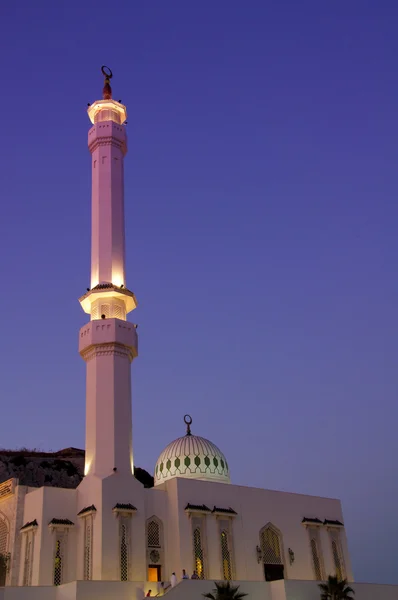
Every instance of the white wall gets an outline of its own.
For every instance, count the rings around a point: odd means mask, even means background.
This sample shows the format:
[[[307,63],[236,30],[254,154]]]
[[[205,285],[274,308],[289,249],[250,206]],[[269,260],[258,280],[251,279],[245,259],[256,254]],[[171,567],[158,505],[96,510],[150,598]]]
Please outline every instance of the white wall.
[[[215,588],[213,581],[189,580],[185,580],[181,582],[173,589],[166,594],[167,600],[203,600],[203,593],[211,592]],[[232,584],[240,586],[240,591],[248,594],[248,600],[273,600],[271,594],[270,586],[267,582],[240,581]]]
[[[351,586],[355,591],[355,596],[356,600],[398,600],[398,586],[375,584],[355,583]]]
[[[398,600],[398,586],[383,585],[375,584],[354,583],[349,585],[355,590],[355,600]],[[320,596],[320,591],[316,582],[308,581],[291,581],[285,581],[286,600],[319,600]]]
[[[45,487],[40,488],[30,488],[27,493],[25,499],[23,523],[31,522],[36,519],[39,525],[34,531],[33,554],[32,574],[31,581],[32,585],[37,586],[39,583],[40,564],[43,559],[41,552],[41,539],[43,527],[43,510],[44,502],[43,498]],[[21,538],[23,547],[21,555],[19,574],[19,582],[22,586],[23,576],[24,546],[24,536],[29,534],[26,532],[21,534]]]
[[[41,550],[39,580],[39,585],[53,585],[53,570],[55,546],[55,532],[50,529],[48,525],[53,518],[60,519],[68,519],[75,523],[75,527],[77,519],[76,514],[76,490],[50,487],[43,487],[43,507],[41,520],[39,522],[39,527],[41,531]],[[68,538],[67,542],[66,563],[64,573],[65,581],[73,581],[76,577],[76,563],[75,559],[76,535],[75,528],[72,528],[67,532]]]
[[[45,587],[34,586],[30,587],[8,587],[4,588],[4,594],[3,598],[0,594],[0,600],[56,600],[56,593],[57,589],[54,587]]]
[[[232,507],[238,514],[233,520],[234,546],[236,569],[236,577],[241,580],[264,581],[263,566],[257,562],[256,547],[259,543],[259,530],[271,521],[282,533],[286,578],[309,580],[314,578],[308,533],[301,523],[303,517],[338,520],[343,521],[341,505],[339,500],[216,483],[175,478],[161,486],[167,490],[169,517],[173,523],[173,539],[180,544],[179,552],[173,548],[174,571],[184,568],[191,572],[193,566],[192,537],[190,520],[184,510],[187,503],[199,505],[205,504],[212,509],[214,505],[223,508]],[[322,542],[326,574],[333,573],[334,569],[328,536],[323,535]],[[221,576],[220,556],[218,552],[210,550],[209,555],[211,566],[208,577],[217,578]],[[217,541],[216,518],[212,515],[206,516],[208,541],[213,549]],[[351,565],[347,554],[345,558],[348,579],[352,579]],[[295,552],[295,559],[293,566],[289,564],[288,551],[289,547]],[[343,549],[348,552],[343,534],[342,539]]]
[[[135,582],[120,582],[98,581],[80,581],[60,586],[57,590],[57,594],[55,600],[108,600],[112,599],[123,600],[141,600],[144,596],[143,585]]]
[[[99,581],[76,581],[56,587],[49,586],[13,587],[0,588],[0,600],[108,600],[113,597],[122,600],[143,600],[146,591],[154,585],[149,582],[121,582]],[[234,582],[234,585],[240,585],[240,591],[248,593],[248,600],[319,600],[320,592],[317,583],[313,581],[302,581],[287,580],[268,583],[264,582],[242,581]],[[182,582],[166,594],[167,600],[203,600],[203,593],[211,592],[214,586],[212,581],[197,581],[187,580]],[[352,585],[356,593],[355,600],[398,600],[398,586],[371,584],[356,584]]]
[[[286,597],[285,584],[284,580],[281,580],[272,582],[269,583],[271,594],[271,599],[274,600],[286,600]]]

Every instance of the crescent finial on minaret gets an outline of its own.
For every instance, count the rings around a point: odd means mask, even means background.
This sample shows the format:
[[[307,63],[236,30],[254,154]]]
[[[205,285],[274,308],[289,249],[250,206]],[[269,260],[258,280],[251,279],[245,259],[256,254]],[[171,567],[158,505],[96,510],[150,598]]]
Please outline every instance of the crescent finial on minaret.
[[[110,80],[113,76],[112,72],[110,68],[104,65],[101,67],[101,71],[104,76],[105,80],[104,79],[103,95],[103,99],[108,100],[112,98],[112,89],[110,84]]]

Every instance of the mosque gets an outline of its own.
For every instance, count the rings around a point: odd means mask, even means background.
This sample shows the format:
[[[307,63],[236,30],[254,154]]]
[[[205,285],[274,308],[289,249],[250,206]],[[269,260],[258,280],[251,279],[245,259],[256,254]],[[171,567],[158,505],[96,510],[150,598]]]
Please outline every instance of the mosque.
[[[160,452],[152,479],[134,476],[131,399],[131,364],[138,354],[137,328],[126,316],[138,306],[135,295],[127,286],[125,275],[124,160],[127,151],[126,107],[112,98],[111,71],[103,66],[104,84],[102,98],[88,107],[88,115],[92,125],[88,133],[88,145],[92,158],[92,211],[91,284],[79,301],[90,321],[79,330],[79,352],[86,364],[86,432],[85,451],[70,457],[70,464],[84,461],[84,477],[74,478],[73,485],[63,485],[62,477],[54,486],[46,475],[37,486],[25,477],[0,478],[0,591],[0,600],[89,600],[106,599],[139,600],[146,595],[169,595],[171,600],[198,600],[214,587],[214,581],[229,580],[236,582],[251,600],[320,600],[319,582],[333,574],[354,582],[340,500],[233,485],[228,460],[216,444],[199,435],[189,414],[181,422],[181,436]],[[398,600],[398,586],[352,583],[358,600]],[[174,572],[178,584],[168,586]],[[183,568],[189,575],[190,579],[182,579]]]

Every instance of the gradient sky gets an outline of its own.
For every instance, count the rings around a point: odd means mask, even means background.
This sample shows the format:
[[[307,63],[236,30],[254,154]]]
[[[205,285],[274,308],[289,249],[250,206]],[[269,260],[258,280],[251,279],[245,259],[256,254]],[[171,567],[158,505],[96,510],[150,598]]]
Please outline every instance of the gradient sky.
[[[140,355],[133,365],[133,429],[136,464],[151,471],[165,444],[184,433],[183,414],[193,416],[193,432],[215,441],[228,457],[234,483],[341,498],[356,579],[364,581],[398,583],[397,280],[398,1],[394,0],[307,0],[128,1],[64,2],[23,0],[1,6],[2,108],[0,172],[2,207],[0,231],[2,285],[0,351],[2,369],[0,446],[51,449],[84,445],[85,366],[77,352],[78,329],[87,321],[77,300],[89,284],[90,220],[90,157],[87,147],[87,103],[101,97],[101,63],[114,69],[113,94],[127,105],[129,148],[126,163],[127,282],[140,303],[131,320],[139,323]]]

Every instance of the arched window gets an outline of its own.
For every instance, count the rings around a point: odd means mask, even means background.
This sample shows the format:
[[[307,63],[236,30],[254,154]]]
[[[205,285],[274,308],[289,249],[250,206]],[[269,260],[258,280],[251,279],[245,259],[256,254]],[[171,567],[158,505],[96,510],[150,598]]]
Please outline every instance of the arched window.
[[[29,586],[31,582],[31,574],[32,546],[32,542],[30,534],[25,534],[25,551],[24,560],[23,583],[24,586]]]
[[[85,523],[84,536],[84,580],[91,580],[92,576],[92,519],[90,515],[84,519]]]
[[[160,523],[156,520],[153,519],[148,522],[147,529],[147,547],[158,548],[161,546],[160,539]]]
[[[129,545],[130,547],[129,538],[129,529],[130,521],[122,518],[120,520],[120,573],[121,581],[129,581]]]
[[[343,580],[343,571],[342,564],[339,551],[338,544],[336,540],[332,540],[332,551],[336,574],[339,580]]]
[[[314,570],[315,578],[317,581],[321,581],[323,579],[322,574],[320,559],[318,551],[317,542],[315,538],[312,538],[310,542],[311,546],[311,549],[313,565]]]
[[[264,565],[264,573],[266,581],[270,581],[282,579],[284,578],[284,565],[282,543],[282,537],[278,529],[271,524],[269,524],[260,531],[260,546],[262,553],[262,558]]]
[[[331,528],[329,531],[329,537],[330,535],[332,553],[336,576],[341,580],[346,579],[345,570],[342,549],[341,547],[340,532],[338,529]]]
[[[148,573],[147,577],[148,581],[158,582],[162,580],[162,571],[164,558],[163,547],[163,528],[161,520],[154,515],[147,520],[146,529],[147,551],[147,563]]]
[[[260,536],[261,542],[261,546],[263,558],[263,562],[269,564],[283,564],[281,549],[280,538],[278,534],[274,528],[270,525],[263,529]]]
[[[309,539],[311,556],[314,576],[315,581],[323,581],[325,578],[323,561],[322,550],[322,546],[320,536],[320,531],[318,526],[307,526],[308,533]]]
[[[63,545],[62,541],[59,537],[56,541],[55,546],[54,561],[53,584],[56,586],[60,585],[63,581],[62,573],[63,569]]]
[[[232,565],[230,548],[229,539],[229,532],[224,529],[221,532],[221,546],[222,562],[222,566],[223,576],[224,580],[232,580]]]
[[[204,564],[204,555],[203,551],[201,530],[200,527],[195,527],[193,534],[194,558],[194,563],[195,567],[194,567],[199,579],[205,579]]]

